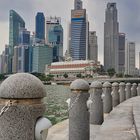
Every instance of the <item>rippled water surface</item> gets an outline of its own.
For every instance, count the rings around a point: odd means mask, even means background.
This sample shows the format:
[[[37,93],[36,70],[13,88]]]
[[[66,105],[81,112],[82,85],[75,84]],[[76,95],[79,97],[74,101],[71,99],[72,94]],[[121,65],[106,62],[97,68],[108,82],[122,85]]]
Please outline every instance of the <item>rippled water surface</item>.
[[[46,85],[47,96],[44,100],[46,104],[47,108],[45,115],[45,116],[51,120],[53,124],[55,124],[62,121],[63,120],[67,119],[68,118],[67,107],[68,109],[66,101],[69,97],[70,95],[70,91],[69,86],[57,85]]]

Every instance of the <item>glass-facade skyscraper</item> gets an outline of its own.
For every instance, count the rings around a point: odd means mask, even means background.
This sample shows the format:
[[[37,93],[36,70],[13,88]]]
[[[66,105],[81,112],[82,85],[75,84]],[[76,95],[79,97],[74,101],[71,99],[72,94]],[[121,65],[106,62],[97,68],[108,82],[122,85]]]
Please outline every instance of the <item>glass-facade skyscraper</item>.
[[[42,12],[38,12],[36,16],[36,24],[35,33],[37,41],[39,41],[39,42],[43,40],[45,40],[45,18],[43,13]]]
[[[117,12],[116,3],[108,3],[107,6],[105,15],[104,32],[104,67],[106,71],[111,68],[114,68],[117,73],[118,71],[118,54],[119,38],[119,28],[118,17]]]
[[[15,11],[14,10],[10,10],[9,23],[9,51],[8,66],[8,73],[11,73],[12,71],[12,58],[14,54],[14,47],[18,45],[19,45],[19,32],[20,28],[25,28],[25,23],[21,16]]]
[[[58,17],[49,17],[48,19],[47,17],[46,26],[46,43],[52,47],[53,49],[53,62],[57,62],[62,60],[63,54],[63,28],[61,24],[61,19]]]
[[[25,28],[25,23],[21,16],[17,13],[15,12],[17,11],[11,10],[10,11],[10,15],[9,19],[10,17],[9,21],[10,19],[9,25],[10,23],[9,28],[9,44],[11,48],[11,53],[13,54],[14,45],[15,46],[19,45],[19,32],[20,28]]]
[[[87,59],[88,51],[88,30],[89,32],[88,24],[86,16],[86,9],[82,9],[82,1],[80,0],[75,0],[75,9],[71,11],[71,19],[70,36],[71,34],[70,39],[70,53],[73,60],[83,60]]]

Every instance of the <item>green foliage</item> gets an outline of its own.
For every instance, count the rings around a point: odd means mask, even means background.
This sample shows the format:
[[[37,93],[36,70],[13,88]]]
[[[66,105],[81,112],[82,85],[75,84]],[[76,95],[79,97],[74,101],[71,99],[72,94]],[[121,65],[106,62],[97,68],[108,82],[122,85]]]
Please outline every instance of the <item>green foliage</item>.
[[[48,75],[46,76],[45,74],[41,73],[30,73],[37,77],[42,81],[49,81],[53,80],[54,75]]]
[[[113,77],[115,74],[116,73],[114,68],[111,68],[107,70],[108,75],[111,77]]]
[[[6,79],[6,78],[4,74],[0,74],[0,81]]]
[[[66,72],[63,76],[64,78],[68,78],[68,74]]]
[[[116,77],[121,78],[123,78],[123,73],[120,73],[116,74]]]
[[[81,78],[82,76],[82,74],[80,73],[76,75],[77,78]]]

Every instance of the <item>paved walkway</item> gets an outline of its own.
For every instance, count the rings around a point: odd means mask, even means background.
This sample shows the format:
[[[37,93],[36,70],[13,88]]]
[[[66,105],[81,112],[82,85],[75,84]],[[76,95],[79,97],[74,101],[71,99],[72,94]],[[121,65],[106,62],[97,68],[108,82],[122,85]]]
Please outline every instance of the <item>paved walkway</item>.
[[[60,123],[59,123],[51,128],[50,127],[49,131],[48,135],[47,140],[68,140],[68,120],[64,121]],[[93,137],[94,139],[96,135],[98,135],[100,129],[100,125],[91,125],[90,128],[91,129],[90,136],[92,140],[93,140]]]

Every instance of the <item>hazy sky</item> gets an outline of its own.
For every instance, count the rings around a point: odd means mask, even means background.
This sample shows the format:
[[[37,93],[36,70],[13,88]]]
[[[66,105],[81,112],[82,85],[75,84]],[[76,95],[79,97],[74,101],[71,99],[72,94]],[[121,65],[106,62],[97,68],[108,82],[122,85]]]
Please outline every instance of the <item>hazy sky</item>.
[[[71,11],[71,10],[74,6],[74,0],[0,0],[0,51],[1,53],[4,49],[4,44],[8,44],[9,32],[9,10],[12,9],[16,10],[22,17],[25,20],[26,24],[26,28],[31,31],[35,31],[35,16],[37,12],[44,12],[45,17],[46,16],[58,16],[62,18],[62,23],[64,30],[64,49],[68,48],[67,47],[67,41],[68,25],[70,21]],[[96,31],[98,36],[99,52],[99,59],[103,64],[103,46],[104,38],[103,40],[104,34],[104,23],[106,4],[109,2],[115,2],[117,3],[118,15],[120,31],[126,33],[126,36],[129,41],[135,41],[136,43],[136,52],[137,67],[138,65],[138,53],[140,50],[140,0],[113,0],[115,1],[109,0],[83,0],[84,6],[87,10],[88,17],[90,24],[90,30],[94,30]]]

